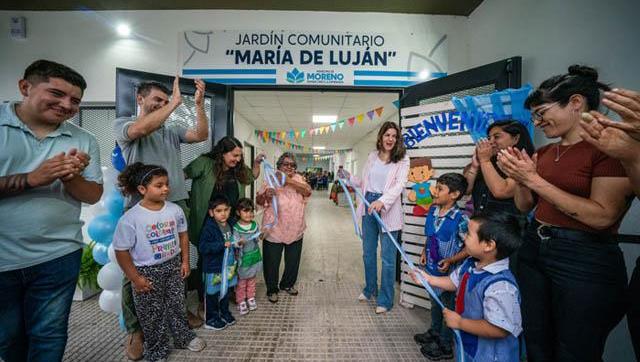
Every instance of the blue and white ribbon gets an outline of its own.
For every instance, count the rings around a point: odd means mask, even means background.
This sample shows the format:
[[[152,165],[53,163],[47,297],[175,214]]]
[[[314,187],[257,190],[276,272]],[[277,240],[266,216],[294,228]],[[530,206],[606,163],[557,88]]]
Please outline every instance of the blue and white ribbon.
[[[279,180],[273,166],[265,160],[262,161],[264,168],[264,177],[270,188],[279,188],[283,186],[285,182],[286,176],[283,172],[282,175],[281,180]],[[225,248],[223,259],[223,265],[221,279],[221,286],[219,299],[221,300],[226,294],[228,290],[228,269],[227,265],[230,255],[231,246]],[[276,195],[274,195],[271,202],[274,212],[274,221],[262,227],[266,229],[272,228],[278,223],[278,208]],[[261,233],[260,230],[249,237],[247,240],[252,240],[259,237]]]
[[[411,270],[415,270],[415,265],[407,255],[393,235],[388,229],[382,220],[379,214],[374,210],[372,214],[384,231],[389,237],[396,248],[400,253],[403,260],[407,263]],[[414,273],[431,298],[431,300],[436,302],[440,307],[444,309],[444,305],[432,287],[420,273]],[[464,351],[460,331],[456,329],[453,329],[456,343],[457,361],[464,362]],[[371,205],[356,187],[349,183],[354,190],[357,196],[364,204],[367,208]],[[350,199],[349,204],[351,209],[353,220],[356,225],[358,222],[355,209]],[[347,185],[343,179],[337,179],[346,194],[349,195],[349,193]],[[358,233],[358,228],[356,227],[356,234],[362,239],[361,233]]]

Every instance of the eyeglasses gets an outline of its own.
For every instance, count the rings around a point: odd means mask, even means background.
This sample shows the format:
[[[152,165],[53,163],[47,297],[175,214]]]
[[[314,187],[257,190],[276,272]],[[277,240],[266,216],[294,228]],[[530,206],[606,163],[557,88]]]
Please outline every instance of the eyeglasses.
[[[294,169],[298,168],[297,167],[297,164],[294,162],[282,162],[281,165],[283,167],[290,167]]]
[[[543,117],[546,112],[550,109],[559,104],[557,103],[559,102],[556,102],[552,103],[546,107],[538,109],[538,110],[532,113],[532,118],[535,122],[536,121],[542,120]]]

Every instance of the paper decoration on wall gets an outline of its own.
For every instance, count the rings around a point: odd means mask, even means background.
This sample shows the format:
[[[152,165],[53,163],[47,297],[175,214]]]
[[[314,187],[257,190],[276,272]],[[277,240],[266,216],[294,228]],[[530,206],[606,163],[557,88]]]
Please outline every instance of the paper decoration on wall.
[[[488,126],[495,122],[509,119],[521,122],[528,130],[531,137],[533,136],[533,125],[530,111],[524,108],[524,103],[532,88],[531,84],[527,84],[519,89],[507,89],[489,94],[474,96],[467,96],[463,98],[453,97],[451,101],[455,107],[475,143],[476,141],[487,136],[487,130]]]
[[[489,94],[474,96],[467,96],[463,98],[452,97],[451,101],[454,106],[455,110],[431,114],[420,122],[403,130],[403,140],[406,147],[414,147],[427,138],[437,134],[456,132],[469,132],[474,142],[486,136],[488,126],[496,121],[512,119],[522,123],[528,130],[531,137],[533,136],[533,125],[530,112],[524,108],[524,101],[533,88],[528,84],[521,88],[502,90]]]
[[[410,169],[408,177],[408,181],[415,183],[408,192],[407,195],[408,200],[416,203],[413,209],[413,216],[425,216],[432,202],[432,194],[435,189],[433,185],[430,185],[429,181],[434,174],[431,159],[427,157],[412,157],[410,160]]]

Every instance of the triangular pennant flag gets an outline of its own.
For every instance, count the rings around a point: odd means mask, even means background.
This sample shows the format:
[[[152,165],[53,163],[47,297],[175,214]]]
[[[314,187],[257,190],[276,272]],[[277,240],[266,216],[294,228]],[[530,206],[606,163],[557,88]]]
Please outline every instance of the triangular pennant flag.
[[[375,111],[379,118],[383,112],[384,107],[379,107],[375,109]]]
[[[305,136],[306,130],[302,130],[301,133],[301,137],[304,138]]]
[[[369,111],[366,113],[368,118],[370,119],[368,120],[372,120],[373,119],[374,111],[372,110],[370,111]]]
[[[295,137],[297,140],[300,136],[300,131],[295,131]]]
[[[364,114],[359,114],[358,116],[357,114],[357,119],[358,123],[362,123],[362,122],[364,118]]]
[[[282,140],[283,139],[286,137],[286,132],[284,131],[282,131],[280,135]]]
[[[349,125],[352,126],[354,125],[355,121],[355,117],[350,117],[348,120]]]
[[[395,106],[393,107],[399,108],[400,100],[395,100],[397,101],[393,101],[392,104]]]
[[[339,128],[342,129],[342,126],[343,128],[345,122],[344,120],[340,120],[338,123]]]
[[[335,131],[337,125],[335,123],[330,126],[332,131],[336,132]]]
[[[328,134],[330,129],[330,126],[325,126],[325,133]]]

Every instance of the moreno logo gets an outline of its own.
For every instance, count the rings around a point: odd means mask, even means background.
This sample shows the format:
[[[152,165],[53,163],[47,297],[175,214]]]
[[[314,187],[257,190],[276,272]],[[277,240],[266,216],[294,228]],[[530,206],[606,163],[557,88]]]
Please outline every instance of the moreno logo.
[[[295,68],[291,71],[286,73],[286,78],[287,82],[297,84],[297,83],[301,83],[304,81],[305,73],[300,71],[296,68]]]

